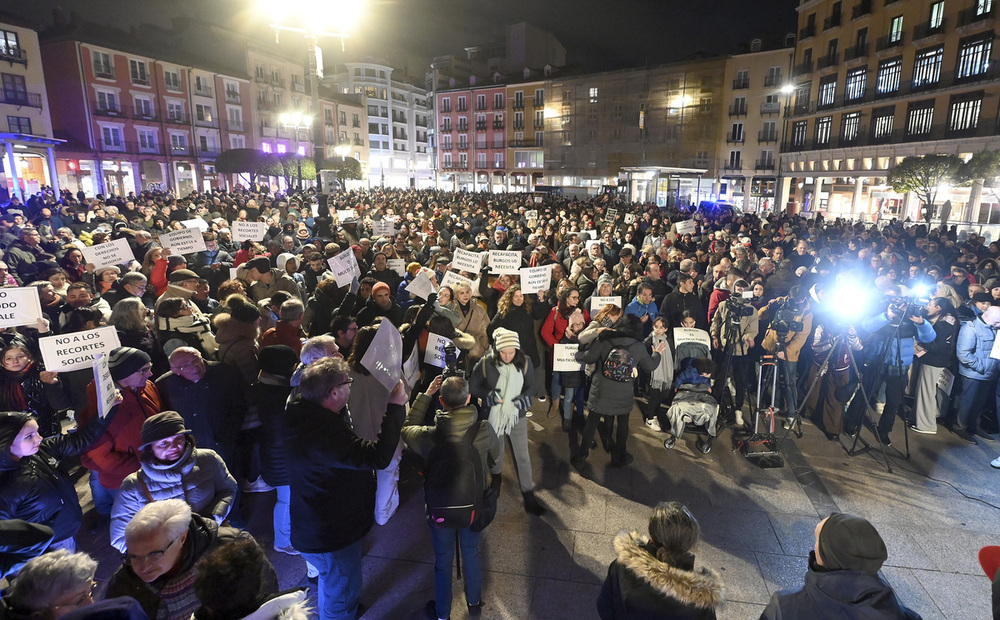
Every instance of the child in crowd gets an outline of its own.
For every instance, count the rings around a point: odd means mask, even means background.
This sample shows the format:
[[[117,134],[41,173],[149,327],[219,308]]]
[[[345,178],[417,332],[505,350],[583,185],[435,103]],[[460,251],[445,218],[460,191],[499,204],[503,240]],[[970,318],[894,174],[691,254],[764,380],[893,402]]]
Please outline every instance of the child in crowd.
[[[651,351],[661,343],[667,347],[656,368],[650,373],[648,401],[644,414],[645,423],[652,431],[661,432],[664,420],[659,408],[665,397],[669,397],[674,371],[674,362],[670,352],[667,333],[668,326],[665,317],[658,317],[653,321],[652,332],[643,340]]]

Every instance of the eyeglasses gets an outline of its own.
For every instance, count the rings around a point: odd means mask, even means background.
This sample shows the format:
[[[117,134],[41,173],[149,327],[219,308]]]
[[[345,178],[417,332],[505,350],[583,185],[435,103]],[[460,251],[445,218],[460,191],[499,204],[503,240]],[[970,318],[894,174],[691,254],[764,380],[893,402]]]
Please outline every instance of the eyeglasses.
[[[88,590],[80,595],[74,602],[49,606],[47,609],[54,609],[68,607],[79,607],[85,604],[88,599],[93,601],[94,595],[97,589],[99,583],[92,579],[90,581],[90,586]]]
[[[166,552],[179,539],[175,538],[168,543],[168,545],[161,550],[155,551],[143,556],[141,556],[130,554],[125,554],[123,557],[123,562],[126,566],[133,567],[138,564],[144,564],[150,562],[156,562],[160,560]]]
[[[335,384],[337,385],[332,386],[331,391],[339,387],[352,384],[354,381],[354,379],[349,377],[348,376],[347,380],[341,383]]]

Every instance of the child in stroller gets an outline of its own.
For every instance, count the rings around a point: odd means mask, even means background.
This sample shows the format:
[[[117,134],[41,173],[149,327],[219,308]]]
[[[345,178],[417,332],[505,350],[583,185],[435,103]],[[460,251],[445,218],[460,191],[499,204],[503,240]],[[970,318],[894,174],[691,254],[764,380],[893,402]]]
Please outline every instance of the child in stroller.
[[[683,360],[682,364],[683,368],[674,380],[675,394],[666,416],[670,425],[670,431],[664,442],[664,448],[672,449],[678,437],[682,436],[688,424],[704,427],[710,438],[702,443],[700,439],[697,446],[704,454],[711,450],[711,441],[717,434],[716,426],[720,406],[712,394],[711,378],[716,369],[716,364],[708,357]]]

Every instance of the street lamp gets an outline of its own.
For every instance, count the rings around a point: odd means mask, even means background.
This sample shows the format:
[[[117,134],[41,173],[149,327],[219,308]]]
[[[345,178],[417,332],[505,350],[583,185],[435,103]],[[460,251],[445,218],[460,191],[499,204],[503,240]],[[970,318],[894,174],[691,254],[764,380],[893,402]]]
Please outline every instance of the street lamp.
[[[295,152],[298,171],[298,189],[302,191],[302,183],[301,160],[302,155],[299,151],[300,147],[299,140],[299,131],[302,129],[311,129],[313,122],[313,115],[309,114],[303,114],[296,111],[279,114],[279,122],[284,128],[294,130],[295,140]]]
[[[333,149],[335,153],[342,161],[342,165],[341,172],[344,177],[340,179],[344,190],[346,191],[346,170],[343,169],[346,167],[346,158],[349,153],[351,148],[349,144],[340,144]]]

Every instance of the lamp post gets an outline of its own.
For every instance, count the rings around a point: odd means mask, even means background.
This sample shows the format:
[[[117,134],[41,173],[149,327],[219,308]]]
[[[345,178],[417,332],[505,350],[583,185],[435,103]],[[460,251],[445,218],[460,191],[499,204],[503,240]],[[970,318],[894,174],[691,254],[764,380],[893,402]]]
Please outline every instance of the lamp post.
[[[300,147],[299,140],[299,131],[302,129],[308,129],[312,128],[313,120],[313,115],[309,114],[304,115],[297,111],[282,113],[279,116],[279,121],[284,128],[294,130],[295,142],[295,153],[298,172],[298,190],[302,190],[301,158],[303,154],[299,152]]]
[[[783,109],[778,112],[782,114],[782,135],[779,142],[780,147],[779,152],[784,152],[787,148],[785,142],[788,138],[788,118],[790,111],[791,96],[796,88],[790,83],[786,83],[780,88],[780,92],[784,95],[784,102]],[[778,169],[776,179],[775,198],[774,213],[780,213],[783,208],[781,204],[783,200],[786,204],[789,197],[784,195],[784,180],[780,163],[780,156],[779,154]]]
[[[350,145],[346,144],[339,144],[334,150],[336,155],[342,160],[342,164],[341,173],[343,177],[339,174],[338,175],[342,185],[342,189],[346,191],[346,172],[343,167],[346,167],[346,158],[350,151]]]

